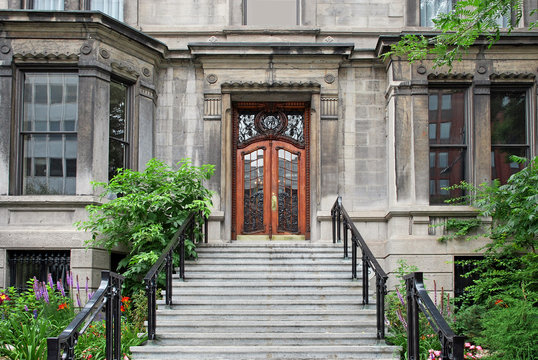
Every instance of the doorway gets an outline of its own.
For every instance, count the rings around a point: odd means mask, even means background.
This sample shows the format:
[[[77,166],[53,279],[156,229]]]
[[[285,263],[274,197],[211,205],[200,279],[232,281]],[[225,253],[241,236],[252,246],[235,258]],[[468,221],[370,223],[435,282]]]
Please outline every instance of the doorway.
[[[272,240],[295,239],[308,239],[310,228],[307,223],[309,216],[309,148],[308,144],[309,108],[306,103],[233,103],[234,141],[234,160],[233,231],[232,239],[263,239]]]

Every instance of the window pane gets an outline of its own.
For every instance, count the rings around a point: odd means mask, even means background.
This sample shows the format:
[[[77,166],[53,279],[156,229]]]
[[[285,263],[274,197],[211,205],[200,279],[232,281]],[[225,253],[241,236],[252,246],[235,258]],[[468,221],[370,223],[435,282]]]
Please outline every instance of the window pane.
[[[245,23],[249,25],[280,26],[298,25],[297,12],[298,5],[297,0],[245,0],[246,16]]]
[[[102,12],[118,20],[123,21],[123,0],[91,0],[90,7],[91,10],[97,10]]]
[[[420,15],[421,17],[420,26],[434,27],[433,19],[437,17],[441,13],[449,13],[452,9],[452,0],[420,0]]]
[[[433,194],[431,184],[430,186],[430,204],[444,204],[444,201],[450,198],[461,196],[463,194],[461,190],[453,190],[449,192],[441,189],[442,187],[446,187],[458,184],[465,179],[465,165],[466,151],[464,148],[448,149],[434,149],[430,148],[430,184],[436,183],[437,185]],[[437,156],[437,164],[432,164],[432,156]]]
[[[525,91],[491,91],[491,128],[492,144],[527,144],[526,127],[526,96]]]
[[[528,157],[527,147],[511,148],[494,147],[492,150],[492,164],[491,175],[492,179],[499,179],[500,183],[505,184],[508,180],[510,176],[516,173],[524,168],[524,166],[513,162],[509,159],[511,155],[516,155],[522,157]]]
[[[64,10],[64,0],[34,0],[33,5],[33,9],[46,10]]]
[[[24,103],[23,125],[22,127],[24,131],[76,131],[76,125],[78,118],[78,75],[66,73],[25,73],[24,95],[23,93]]]
[[[454,90],[442,89],[444,90],[431,89],[429,98],[431,103],[434,97],[438,99],[434,101],[440,101],[442,105],[440,109],[432,110],[429,111],[429,136],[430,144],[466,144],[465,133],[466,129],[465,116],[465,90],[461,89]]]
[[[128,100],[127,95],[128,89],[127,85],[113,81],[110,84],[109,132],[109,180],[114,177],[118,168],[124,168],[128,167],[128,161],[127,157],[129,153],[128,146],[127,105]]]

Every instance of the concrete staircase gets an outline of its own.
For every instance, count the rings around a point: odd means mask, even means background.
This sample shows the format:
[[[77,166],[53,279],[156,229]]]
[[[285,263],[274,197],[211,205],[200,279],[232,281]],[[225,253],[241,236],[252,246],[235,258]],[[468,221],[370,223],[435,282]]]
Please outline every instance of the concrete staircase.
[[[342,260],[343,250],[330,244],[261,242],[255,243],[237,243],[206,246],[198,248],[199,260],[187,263],[185,275],[187,280],[174,279],[173,298],[174,305],[166,309],[162,301],[157,311],[157,339],[144,346],[132,347],[133,359],[350,359],[398,359],[396,347],[388,346],[376,339],[375,305],[362,306],[362,281],[351,281],[351,260]]]

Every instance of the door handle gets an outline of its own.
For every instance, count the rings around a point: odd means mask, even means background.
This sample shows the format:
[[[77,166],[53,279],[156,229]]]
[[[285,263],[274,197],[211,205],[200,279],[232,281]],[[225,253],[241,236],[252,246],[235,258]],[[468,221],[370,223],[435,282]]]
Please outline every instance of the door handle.
[[[272,211],[276,211],[277,209],[277,198],[275,194],[274,193],[272,194],[271,203]]]

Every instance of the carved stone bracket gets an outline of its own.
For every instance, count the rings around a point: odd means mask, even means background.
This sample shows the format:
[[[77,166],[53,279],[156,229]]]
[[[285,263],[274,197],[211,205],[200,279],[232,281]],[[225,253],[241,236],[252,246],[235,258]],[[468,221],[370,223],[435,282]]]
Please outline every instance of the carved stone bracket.
[[[204,95],[204,120],[209,120],[220,121],[222,117],[222,95]]]
[[[337,120],[338,118],[338,97],[336,96],[322,96],[321,99],[321,120]]]

